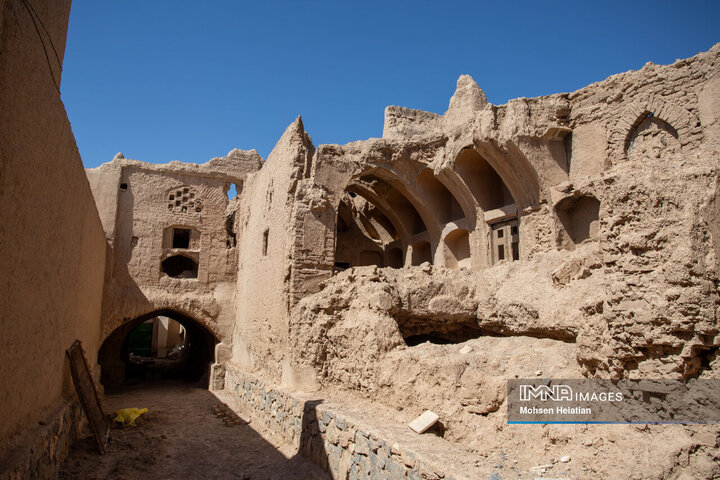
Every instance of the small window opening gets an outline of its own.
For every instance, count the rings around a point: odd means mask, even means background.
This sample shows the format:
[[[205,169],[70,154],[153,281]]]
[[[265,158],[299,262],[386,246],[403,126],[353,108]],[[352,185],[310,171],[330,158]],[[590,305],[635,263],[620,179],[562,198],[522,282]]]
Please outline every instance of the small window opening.
[[[191,229],[186,229],[177,228],[173,229],[173,233],[172,248],[181,249],[188,249],[190,244]]]
[[[128,186],[127,183],[121,183],[120,186],[120,190],[123,191],[127,191]]]
[[[237,242],[236,238],[235,227],[235,212],[226,217],[225,224],[227,237],[226,240],[226,247],[231,248],[235,247]]]
[[[597,237],[599,228],[599,217],[600,203],[595,197],[589,196],[585,196],[578,199],[563,201],[556,208],[556,213],[567,234],[567,240],[562,240],[562,245],[566,248],[572,249],[577,245],[584,241]]]
[[[266,229],[263,234],[263,238],[262,253],[263,256],[267,256],[268,244],[269,233],[269,229]]]
[[[519,228],[517,219],[513,219],[494,224],[491,227],[493,231],[498,233],[491,236],[492,245],[491,250],[493,258],[491,260],[494,265],[497,261],[508,260],[519,260]]]
[[[229,188],[227,192],[227,196],[228,200],[231,200],[237,197],[238,193],[237,187],[236,184],[230,184]]]
[[[161,270],[169,276],[175,278],[198,278],[198,264],[192,259],[183,255],[176,255],[166,258],[161,264]]]

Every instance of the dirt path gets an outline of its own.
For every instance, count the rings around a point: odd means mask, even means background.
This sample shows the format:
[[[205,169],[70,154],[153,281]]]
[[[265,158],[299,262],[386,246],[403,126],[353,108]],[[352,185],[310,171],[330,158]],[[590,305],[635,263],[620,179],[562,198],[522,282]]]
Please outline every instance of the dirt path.
[[[211,392],[181,384],[164,383],[139,387],[117,395],[108,395],[103,398],[104,410],[111,411],[131,407],[148,408],[149,412],[138,419],[136,427],[112,428],[106,454],[102,456],[96,451],[92,438],[80,439],[73,446],[60,474],[60,479],[117,479],[130,480],[169,479],[324,479],[328,478],[318,467],[296,453],[292,447],[254,423],[228,426],[214,412],[212,407],[222,404]]]

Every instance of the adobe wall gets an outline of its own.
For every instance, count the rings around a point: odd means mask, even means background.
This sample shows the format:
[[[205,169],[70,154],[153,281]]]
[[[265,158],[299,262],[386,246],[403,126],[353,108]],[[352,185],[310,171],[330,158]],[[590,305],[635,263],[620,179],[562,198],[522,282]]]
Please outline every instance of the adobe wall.
[[[314,217],[302,218],[304,229],[325,227],[326,236],[313,245],[305,245],[305,257],[317,259],[312,266],[293,264],[293,303],[316,289],[317,280],[305,282],[302,273],[313,268],[329,277],[337,246],[347,243],[332,227],[338,215],[338,204],[346,192],[366,198],[397,227],[395,244],[400,242],[405,250],[403,265],[415,265],[413,247],[420,240],[427,240],[433,250],[429,262],[441,267],[457,268],[458,262],[448,262],[449,234],[455,230],[468,230],[470,258],[465,268],[480,272],[500,262],[492,250],[496,224],[516,217],[519,233],[518,265],[513,268],[521,277],[523,268],[531,272],[534,258],[583,247],[587,255],[619,256],[628,251],[627,241],[617,244],[618,235],[647,235],[660,222],[674,232],[713,229],[714,218],[707,208],[678,216],[682,201],[672,196],[673,189],[692,191],[701,205],[713,205],[717,147],[717,103],[713,95],[718,85],[717,46],[710,51],[669,66],[646,65],[641,71],[616,75],[577,92],[532,99],[516,99],[503,106],[489,105],[481,89],[467,76],[461,77],[447,112],[443,116],[388,106],[383,137],[342,145],[320,145],[313,160],[313,174],[306,187],[324,201]],[[509,192],[502,207],[492,205],[473,184],[472,174],[490,176],[482,171],[467,171],[472,163],[489,165]],[[405,204],[390,204],[389,185],[407,199],[422,221],[422,232],[410,231],[413,223],[393,214]],[[432,186],[458,202],[461,218],[443,217]],[[613,274],[637,275],[636,269],[618,271],[616,261],[599,271],[607,280]],[[680,251],[646,246],[642,250],[678,255],[685,249],[682,237],[673,237]],[[637,196],[640,183],[646,189],[643,209],[628,204],[628,197]],[[694,251],[707,251],[714,244],[709,240],[692,245]],[[650,215],[649,197],[659,210]],[[662,178],[652,174],[659,167],[664,173]]]
[[[238,287],[234,362],[250,370],[261,370],[277,380],[280,370],[304,372],[306,386],[327,375],[328,358],[308,361],[316,338],[337,351],[326,334],[335,322],[319,317],[323,312],[333,318],[349,305],[369,303],[354,290],[344,289],[345,276],[334,280],[339,261],[361,267],[365,248],[378,255],[380,268],[395,262],[409,269],[407,276],[422,285],[433,269],[412,270],[427,261],[442,275],[443,269],[472,271],[462,297],[478,296],[452,316],[470,316],[485,329],[483,316],[519,303],[530,317],[491,320],[492,329],[578,342],[577,357],[587,374],[622,375],[639,364],[654,365],[658,355],[669,359],[669,369],[685,376],[698,373],[698,361],[716,350],[713,304],[716,293],[708,290],[716,275],[714,229],[718,115],[717,45],[710,51],[669,66],[646,65],[642,70],[616,75],[578,91],[492,105],[470,77],[462,75],[444,116],[392,106],[386,109],[383,137],[341,145],[320,145],[310,157],[311,143],[304,144],[304,133],[291,125],[263,168],[249,179],[241,214]],[[686,325],[674,340],[641,341],[628,356],[619,343],[594,360],[597,336],[579,327],[593,317],[602,325],[613,305],[623,306],[611,315],[615,318],[663,317],[666,331],[676,322]],[[594,298],[593,293],[620,288],[630,303],[686,280],[645,276],[656,270],[676,271],[673,276],[694,277],[675,298],[686,299],[702,312],[691,328],[683,318],[669,319],[659,310],[637,304],[641,311],[627,312],[625,301]],[[357,218],[349,233],[338,231],[343,201]],[[667,352],[688,336],[699,340],[678,356]],[[668,231],[662,245],[648,242],[660,225]],[[703,208],[685,205],[680,191],[691,192]],[[431,302],[442,316],[460,307]],[[504,259],[497,249],[500,232],[513,239],[504,244]],[[261,254],[264,231],[269,231],[268,259]],[[532,278],[541,283],[538,288],[517,290]],[[419,311],[415,306],[401,316],[410,318]],[[284,204],[276,205],[277,191],[283,192]],[[288,329],[292,350],[285,349]],[[661,179],[652,173],[661,169],[665,174]],[[349,352],[336,352],[342,357],[353,358]],[[392,224],[384,232],[381,220]],[[433,300],[430,295],[416,305]],[[370,298],[370,310],[378,304]]]
[[[218,358],[229,356],[234,317],[234,301],[237,261],[237,240],[235,210],[240,203],[246,175],[260,168],[262,158],[254,151],[233,150],[225,157],[214,158],[204,164],[183,164],[179,162],[159,165],[126,159],[120,153],[110,162],[86,171],[99,208],[109,246],[108,250],[102,320],[102,339],[104,343],[99,360],[103,367],[102,377],[104,385],[115,387],[124,380],[125,363],[121,351],[125,334],[139,322],[160,313],[172,316],[178,321],[197,323],[203,330],[197,332],[202,337],[214,338]],[[227,196],[232,185],[239,195],[231,199]],[[196,331],[193,325],[185,326]]]
[[[290,340],[288,336],[289,298],[292,258],[303,238],[292,224],[296,203],[314,148],[311,140],[304,130],[302,122],[299,117],[288,127],[260,170],[248,177],[236,218],[238,233],[238,273],[232,362],[249,371],[258,369],[277,382],[302,382],[302,373],[290,370],[286,353]]]
[[[0,379],[0,401],[7,413],[0,424],[1,470],[12,468],[12,463],[21,462],[21,474],[52,472],[67,450],[70,436],[78,426],[77,406],[67,406],[76,399],[65,352],[75,339],[81,339],[87,352],[97,351],[100,338],[100,318],[105,260],[105,238],[71,128],[58,91],[70,6],[70,2],[33,2],[35,11],[44,26],[40,30],[47,49],[50,67],[30,14],[22,2],[10,0],[0,4],[0,199],[6,214],[0,228],[0,247],[4,253],[0,303]],[[50,39],[59,57],[50,49]],[[32,458],[28,455],[32,447],[36,453]],[[39,421],[51,426],[41,429]],[[13,447],[20,453],[12,458]],[[95,368],[93,355],[88,359]]]
[[[575,92],[491,105],[471,78],[462,76],[445,115],[393,107],[387,108],[383,138],[338,145],[319,145],[292,198],[290,251],[282,250],[287,276],[263,276],[263,288],[244,302],[236,322],[256,326],[240,332],[258,345],[265,345],[266,352],[232,358],[236,365],[276,384],[281,361],[290,372],[302,372],[302,382],[285,382],[293,388],[319,389],[319,396],[356,395],[395,410],[406,421],[428,408],[440,414],[445,426],[445,438],[472,451],[485,451],[483,431],[508,445],[532,449],[543,442],[540,437],[517,438],[503,429],[504,380],[542,375],[554,378],[609,377],[717,378],[720,346],[718,254],[719,117],[720,45],[709,51],[664,67],[650,64],[638,71],[619,74]],[[252,302],[277,301],[279,295],[288,302],[289,321],[253,310]],[[618,449],[640,454],[641,437],[617,443]],[[363,266],[362,255],[364,249],[381,252],[376,266]],[[403,268],[388,268],[391,251],[401,246]],[[285,158],[285,170],[272,171],[273,182],[291,170],[293,154]],[[652,471],[657,478],[676,466],[669,460]],[[675,455],[688,445],[668,441],[668,455]],[[259,192],[249,208],[258,208],[263,194]],[[569,442],[579,431],[558,434]],[[251,237],[256,249],[262,226]],[[239,269],[253,269],[251,256]],[[425,244],[429,255],[417,255]]]

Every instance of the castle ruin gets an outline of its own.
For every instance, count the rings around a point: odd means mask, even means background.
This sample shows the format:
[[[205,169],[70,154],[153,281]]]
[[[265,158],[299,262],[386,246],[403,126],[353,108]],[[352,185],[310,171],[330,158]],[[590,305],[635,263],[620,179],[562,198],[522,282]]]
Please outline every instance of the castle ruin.
[[[617,74],[577,91],[492,105],[471,76],[461,76],[444,115],[392,106],[385,109],[383,136],[341,145],[314,145],[300,117],[290,124],[266,160],[255,151],[235,150],[201,164],[151,164],[118,156],[99,167],[84,171],[54,79],[60,76],[61,64],[48,66],[21,1],[0,0],[0,201],[7,215],[0,232],[4,263],[0,365],[2,406],[15,413],[1,423],[0,437],[6,453],[30,441],[35,449],[7,470],[19,477],[56,468],[81,418],[63,354],[75,338],[83,340],[98,383],[107,391],[122,389],[128,364],[125,342],[130,330],[160,315],[180,322],[191,339],[192,376],[259,418],[335,478],[478,478],[489,478],[498,470],[489,456],[503,449],[528,450],[517,472],[542,452],[577,443],[573,456],[599,469],[571,471],[572,478],[667,478],[717,478],[720,430],[712,426],[607,426],[512,428],[505,423],[506,381],[511,378],[720,378],[720,290],[720,47],[665,66],[649,63],[640,70]],[[37,8],[55,45],[65,45],[69,1]],[[415,436],[403,426],[426,409],[437,412],[444,426],[443,436]],[[311,436],[306,431],[307,399],[321,398]]]

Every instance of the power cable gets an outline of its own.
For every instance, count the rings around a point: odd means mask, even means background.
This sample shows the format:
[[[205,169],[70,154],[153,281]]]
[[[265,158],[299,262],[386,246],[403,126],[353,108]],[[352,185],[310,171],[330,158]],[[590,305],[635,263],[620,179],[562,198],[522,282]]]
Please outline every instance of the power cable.
[[[40,17],[32,6],[28,2],[27,0],[21,0],[29,14],[33,23],[34,27],[42,46],[48,67],[50,71],[51,77],[58,93],[60,93],[59,83],[55,77],[54,71],[52,67],[46,45],[37,23],[36,17],[45,32],[56,58],[59,67],[61,68],[61,64],[58,53],[55,47],[49,32],[42,21]]]

